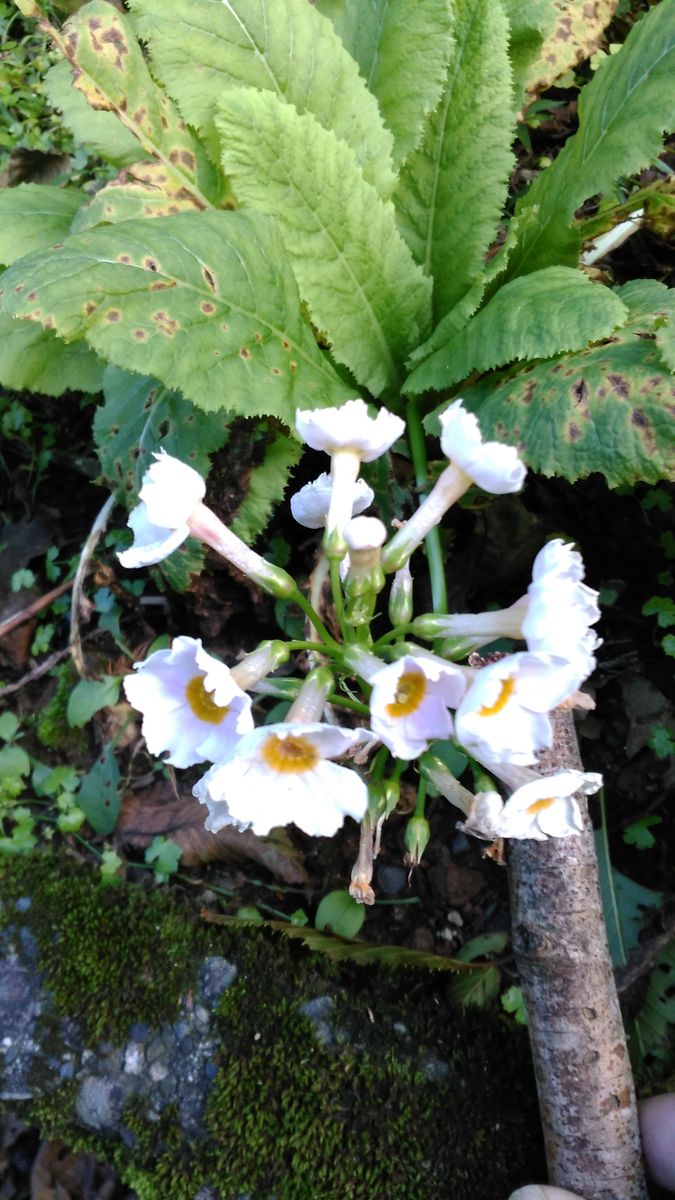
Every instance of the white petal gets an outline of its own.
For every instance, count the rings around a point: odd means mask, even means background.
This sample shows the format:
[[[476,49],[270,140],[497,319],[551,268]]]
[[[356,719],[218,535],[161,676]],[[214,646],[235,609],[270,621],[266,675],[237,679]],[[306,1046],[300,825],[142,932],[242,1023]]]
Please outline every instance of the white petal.
[[[402,434],[405,428],[404,422],[384,408],[380,409],[375,418],[370,417],[366,404],[362,399],[353,399],[340,407],[311,410],[297,410],[295,422],[298,432],[304,441],[313,448],[331,454],[341,449],[351,449],[357,453],[362,461],[369,462],[385,453]]]
[[[117,554],[121,565],[129,570],[158,563],[170,555],[190,535],[187,523],[177,528],[170,528],[154,524],[149,520],[147,507],[142,501],[130,512],[127,523],[134,533],[134,541],[131,547]]]
[[[332,482],[330,474],[322,473],[317,479],[307,484],[290,498],[291,511],[295,520],[306,528],[315,529],[324,527],[329,508],[332,489]],[[360,478],[355,482],[352,500],[352,516],[358,515],[373,503],[374,493],[364,480]]]
[[[205,483],[202,477],[188,465],[161,450],[154,455],[155,461],[144,475],[139,495],[140,500],[146,503],[150,521],[155,524],[176,528],[185,525],[205,494]]]
[[[483,442],[478,422],[474,414],[465,411],[463,401],[459,399],[449,406],[440,417],[441,429],[441,444],[444,454],[485,490],[499,495],[520,490],[526,474],[526,468],[519,458],[516,448],[495,442]]]

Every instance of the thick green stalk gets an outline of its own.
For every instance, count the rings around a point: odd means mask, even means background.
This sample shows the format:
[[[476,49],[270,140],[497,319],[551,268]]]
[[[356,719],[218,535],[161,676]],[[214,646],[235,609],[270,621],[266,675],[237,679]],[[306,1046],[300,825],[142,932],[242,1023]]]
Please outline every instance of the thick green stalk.
[[[407,405],[406,415],[410,445],[417,486],[420,490],[419,501],[423,501],[428,493],[428,468],[423,427],[420,417],[417,398],[412,398]],[[435,613],[446,613],[448,608],[445,573],[439,529],[435,526],[425,538],[425,547],[430,579],[432,599],[432,608]]]

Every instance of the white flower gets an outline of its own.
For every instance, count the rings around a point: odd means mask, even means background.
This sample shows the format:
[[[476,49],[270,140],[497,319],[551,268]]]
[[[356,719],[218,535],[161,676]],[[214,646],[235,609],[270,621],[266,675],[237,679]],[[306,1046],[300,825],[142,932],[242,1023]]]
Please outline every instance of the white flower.
[[[339,408],[330,408],[315,410],[299,410],[296,415],[296,428],[305,442],[315,449],[322,450],[331,455],[331,469],[332,487],[329,507],[326,519],[326,551],[330,558],[342,559],[346,549],[342,537],[345,526],[352,517],[355,486],[362,462],[370,462],[385,453],[406,428],[403,420],[382,407],[375,418],[371,417],[363,399],[354,399]]]
[[[182,636],[174,639],[170,649],[157,650],[142,662],[135,664],[136,674],[125,677],[124,689],[130,703],[143,714],[142,730],[150,753],[157,755],[169,750],[167,761],[178,767],[186,767],[202,761],[220,761],[232,752],[241,738],[253,729],[250,699],[235,682],[228,667],[204,651],[200,640]]]
[[[315,480],[307,484],[290,498],[291,513],[297,522],[310,529],[319,529],[325,526],[332,493],[332,481],[330,475],[324,472]],[[352,516],[358,515],[372,504],[375,494],[363,479],[357,479],[352,499]]]
[[[153,455],[155,461],[144,474],[139,496],[139,503],[132,511],[127,522],[134,534],[133,546],[118,555],[121,565],[129,569],[157,563],[174,551],[190,534],[189,521],[205,496],[205,481],[195,470],[161,450]]]
[[[446,739],[451,735],[453,727],[449,707],[455,708],[461,701],[466,685],[463,674],[453,666],[428,657],[418,658],[407,655],[384,667],[369,678],[372,688],[370,704],[372,730],[395,757],[405,760],[416,758],[427,749],[430,741]]]
[[[586,773],[576,770],[566,770],[544,777],[535,776],[515,790],[505,803],[496,792],[479,793],[469,811],[463,827],[465,831],[487,839],[504,838],[546,840],[550,837],[561,837],[579,834],[583,828],[583,820],[575,794],[581,792],[586,795],[593,794],[602,786],[602,777],[594,773]]]
[[[525,640],[529,651],[551,654],[576,666],[577,688],[595,667],[594,651],[602,642],[590,628],[599,618],[598,593],[581,582],[584,574],[583,562],[580,554],[560,539],[554,539],[543,547],[534,561],[532,580],[526,595],[506,609],[475,614],[423,615],[412,624],[415,635],[427,638],[449,637],[464,641],[467,650],[481,646],[499,637],[508,637]]]
[[[503,762],[527,765],[536,761],[537,752],[551,745],[551,727],[547,714],[575,690],[578,685],[578,678],[575,668],[562,659],[547,655],[522,652],[507,656],[477,671],[474,679],[457,710],[455,721],[457,739],[476,757],[487,765]]]
[[[440,417],[442,450],[451,462],[461,469],[477,484],[486,491],[497,494],[504,494],[520,490],[526,474],[526,468],[519,458],[516,448],[500,443],[483,441],[477,419],[474,414],[465,411],[462,399],[457,399]]]
[[[450,507],[476,482],[485,490],[497,494],[515,492],[521,488],[526,472],[515,448],[497,442],[483,442],[475,415],[465,412],[461,399],[454,402],[440,417],[442,429],[441,445],[450,462],[440,476],[429,494],[410,519],[397,533],[383,550],[383,567],[387,572],[400,569],[416,548],[439,522]]]
[[[362,399],[353,399],[338,407],[297,411],[295,420],[296,428],[304,442],[315,449],[324,451],[332,456],[341,451],[351,451],[363,462],[370,462],[384,454],[402,434],[405,428],[404,421],[384,408],[380,408],[375,418],[369,415],[367,406]]]
[[[195,786],[194,795],[209,808],[206,829],[215,832],[229,824],[251,829],[257,834],[266,835],[272,828],[293,823],[311,836],[332,836],[342,824],[346,814],[359,821],[367,810],[368,796],[366,784],[356,771],[330,761],[370,738],[370,732],[359,729],[353,730],[311,722],[274,724],[257,729],[242,740],[235,755],[225,763],[212,767]]]

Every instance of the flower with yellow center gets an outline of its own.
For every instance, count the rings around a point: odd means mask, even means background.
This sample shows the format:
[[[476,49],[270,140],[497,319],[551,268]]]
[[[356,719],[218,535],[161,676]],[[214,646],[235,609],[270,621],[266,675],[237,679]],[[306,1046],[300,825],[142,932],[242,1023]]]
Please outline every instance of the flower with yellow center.
[[[547,714],[570,695],[579,683],[574,665],[550,655],[523,652],[507,656],[477,671],[472,683],[457,709],[455,723],[457,739],[477,758],[492,770],[492,764],[507,763],[526,765],[536,762],[537,753],[551,745],[551,726]]]
[[[562,837],[579,834],[583,828],[583,820],[576,794],[594,794],[602,785],[602,777],[594,773],[587,773],[576,770],[564,770],[549,776],[541,777],[528,772],[531,777],[514,791],[505,803],[496,792],[478,793],[462,826],[465,831],[488,840],[503,838],[546,840],[550,837]]]
[[[372,689],[370,700],[371,729],[396,758],[407,760],[416,758],[427,749],[430,741],[446,739],[451,735],[453,726],[449,708],[456,708],[463,696],[466,686],[464,675],[459,669],[432,656],[416,657],[406,655],[371,675],[369,679]]]
[[[228,667],[205,651],[200,640],[182,636],[174,639],[170,649],[157,650],[145,660],[135,664],[135,672],[124,679],[124,689],[129,702],[143,714],[142,730],[149,751],[156,756],[168,751],[166,761],[177,767],[187,767],[202,761],[221,761],[233,752],[241,738],[253,728],[250,699],[238,685]]]
[[[357,771],[329,760],[343,756],[372,736],[363,729],[351,730],[314,721],[306,723],[280,723],[261,727],[248,734],[240,743],[235,754],[224,763],[213,766],[194,787],[194,796],[209,808],[205,826],[213,833],[230,824],[264,835],[273,828],[293,823],[311,836],[332,836],[341,826],[346,815],[360,821],[366,811],[368,799],[366,784]]]

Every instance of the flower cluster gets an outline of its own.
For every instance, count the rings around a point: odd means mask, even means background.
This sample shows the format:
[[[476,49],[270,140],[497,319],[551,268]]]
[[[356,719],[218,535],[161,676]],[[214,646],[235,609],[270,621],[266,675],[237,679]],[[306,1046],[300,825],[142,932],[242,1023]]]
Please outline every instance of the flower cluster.
[[[308,617],[308,641],[267,642],[231,668],[205,651],[199,640],[181,636],[137,665],[125,681],[126,697],[142,714],[147,749],[179,768],[208,764],[193,793],[208,811],[206,828],[215,832],[227,824],[265,834],[275,826],[293,823],[311,835],[331,836],[348,816],[364,822],[353,894],[370,903],[369,871],[373,834],[396,804],[399,777],[408,763],[419,759],[420,799],[406,836],[411,863],[418,862],[428,838],[423,799],[427,781],[464,812],[464,829],[482,838],[547,838],[579,833],[583,821],[575,795],[598,790],[599,777],[569,770],[543,778],[531,769],[552,741],[551,710],[576,701],[579,688],[595,666],[597,595],[583,583],[583,564],[577,550],[556,538],[536,555],[528,591],[508,609],[476,614],[427,613],[414,618],[410,558],[450,508],[473,484],[497,495],[519,490],[526,471],[515,448],[482,439],[477,420],[456,400],[441,417],[441,448],[449,462],[415,512],[387,541],[387,527],[376,517],[363,514],[376,501],[373,491],[360,476],[361,465],[386,454],[405,431],[404,420],[382,408],[374,417],[360,398],[338,408],[297,412],[296,429],[307,445],[330,455],[330,470],[291,497],[292,516],[308,529],[323,529],[323,581],[330,572],[334,611],[331,631],[291,576],[250,549],[205,504],[206,484],[192,468],[160,451],[143,479],[138,505],[128,517],[134,544],[119,555],[124,567],[158,563],[190,536],[200,539],[271,594],[294,601]],[[436,749],[454,739],[470,756],[479,785],[475,795],[450,775]],[[284,721],[255,726],[253,711],[267,694],[292,700]],[[318,663],[302,681],[274,674],[294,651],[307,651]],[[524,644],[524,648],[460,665],[466,654],[504,636]],[[393,628],[375,641],[371,630],[387,575],[392,576],[388,608]],[[337,723],[335,713],[348,712],[351,726]],[[508,790],[505,800],[483,769]],[[431,650],[405,637],[434,642]]]

